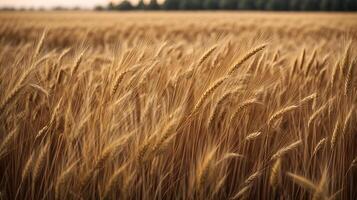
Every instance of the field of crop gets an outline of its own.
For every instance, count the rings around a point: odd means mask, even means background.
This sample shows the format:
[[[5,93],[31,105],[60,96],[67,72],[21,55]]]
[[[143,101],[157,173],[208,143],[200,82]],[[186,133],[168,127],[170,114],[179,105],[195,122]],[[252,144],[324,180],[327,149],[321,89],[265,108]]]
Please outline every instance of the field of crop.
[[[174,13],[159,12],[155,13],[27,12],[2,12],[0,19],[0,199],[84,199],[292,199],[357,199],[357,31],[357,14],[220,12]]]

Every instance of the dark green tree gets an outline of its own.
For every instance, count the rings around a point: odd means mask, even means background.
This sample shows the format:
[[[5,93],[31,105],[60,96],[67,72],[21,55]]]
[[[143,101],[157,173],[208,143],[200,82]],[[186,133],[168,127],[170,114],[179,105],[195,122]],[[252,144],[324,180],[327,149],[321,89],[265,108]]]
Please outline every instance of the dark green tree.
[[[357,0],[345,0],[344,9],[344,10],[349,11],[357,11]]]
[[[219,0],[205,0],[203,6],[204,9],[213,10],[219,9]]]
[[[343,11],[344,9],[344,0],[332,0],[331,10],[336,11]]]
[[[108,10],[114,10],[115,8],[115,4],[114,6],[113,2],[110,2],[107,7]]]
[[[257,0],[239,0],[238,4],[238,8],[244,10],[254,10],[256,7],[255,2]]]
[[[320,3],[320,10],[325,11],[331,10],[332,5],[332,1],[330,0],[322,0]]]
[[[167,10],[178,10],[179,8],[180,0],[165,0],[163,4],[163,8]]]
[[[94,10],[98,11],[102,11],[106,9],[102,6],[100,5],[98,5],[94,7]]]
[[[203,8],[202,2],[199,0],[181,0],[179,5],[179,9],[184,10],[198,10]]]
[[[158,4],[157,0],[150,0],[149,4],[147,5],[147,9],[152,10],[159,10],[160,9],[160,5]]]
[[[146,8],[146,4],[145,6],[144,0],[140,0],[137,6],[136,5],[136,9],[141,10],[147,9]]]
[[[287,0],[270,0],[267,5],[266,8],[266,9],[270,10],[274,10],[283,11],[290,10],[290,2]]]
[[[321,4],[320,0],[304,0],[302,3],[301,9],[307,11],[312,11],[319,10],[320,8],[320,4]]]
[[[302,10],[301,9],[301,4],[302,0],[290,0],[289,5],[289,10],[296,11]]]
[[[256,9],[261,10],[265,10],[267,2],[266,0],[256,0],[255,5]]]
[[[116,10],[133,10],[134,8],[132,4],[129,2],[131,1],[125,0],[123,1],[117,5],[115,7]]]
[[[239,0],[221,0],[219,5],[220,7],[220,9],[229,10],[233,10],[237,9],[238,1]]]

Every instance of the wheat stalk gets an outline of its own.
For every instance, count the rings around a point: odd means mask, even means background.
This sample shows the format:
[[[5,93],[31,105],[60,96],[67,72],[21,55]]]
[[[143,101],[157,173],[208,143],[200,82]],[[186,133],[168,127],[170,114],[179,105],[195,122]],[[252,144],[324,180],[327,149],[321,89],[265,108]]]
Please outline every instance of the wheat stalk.
[[[300,106],[308,103],[312,101],[317,98],[317,93],[314,93],[302,99],[299,104]]]
[[[225,94],[221,96],[213,108],[213,109],[209,117],[208,124],[207,122],[207,127],[210,127],[212,123],[216,118],[218,114],[219,110],[219,109],[223,104],[226,100],[227,99],[234,93],[232,92],[226,92]]]
[[[298,147],[298,146],[302,144],[302,140],[299,140],[295,142],[283,148],[282,148],[275,153],[271,158],[271,160],[275,160],[275,159],[279,158],[288,152],[293,150]]]
[[[251,186],[249,185],[247,186],[246,186],[243,188],[231,198],[229,198],[233,200],[236,199],[240,199],[245,195],[248,193],[251,188]]]
[[[272,187],[275,188],[279,185],[279,178],[281,170],[281,165],[282,159],[280,158],[278,158],[275,162],[272,168],[271,167],[271,172],[269,182]]]
[[[0,145],[0,161],[2,157],[8,152],[10,144],[13,142],[14,142],[18,132],[17,128],[14,129],[5,136],[2,141]]]
[[[26,85],[21,85],[21,84],[17,86],[9,93],[9,95],[5,97],[5,99],[0,105],[0,113],[4,113],[3,112],[5,109],[10,103],[10,102],[14,101],[14,100],[18,95],[24,87]]]
[[[258,46],[255,48],[251,50],[236,62],[234,66],[233,66],[228,70],[228,74],[230,75],[235,71],[246,61],[260,51],[264,49],[267,45],[268,44],[263,44],[259,46]]]
[[[217,46],[212,46],[214,47],[211,47],[208,51],[203,54],[203,55],[199,60],[197,66],[201,66],[202,63],[216,50]]]
[[[76,166],[78,162],[75,162],[69,166],[65,171],[63,171],[57,180],[55,186],[55,192],[56,196],[55,199],[59,199],[59,198],[61,194],[61,186],[65,184],[66,180],[68,180],[73,173],[76,168],[74,167]]]
[[[354,112],[354,107],[355,109],[354,104],[348,113],[345,119],[343,127],[342,132],[344,135],[347,134],[347,132],[346,134],[349,124]]]
[[[292,178],[293,181],[302,187],[306,189],[308,189],[314,191],[315,191],[317,187],[316,186],[314,183],[302,176],[288,172],[287,171],[287,175],[291,178]]]
[[[340,130],[339,129],[339,122],[338,120],[335,124],[333,131],[333,133],[331,139],[331,149],[334,149],[338,136]]]
[[[196,188],[200,189],[203,188],[204,185],[209,183],[209,178],[212,166],[212,164],[214,157],[216,153],[216,148],[213,148],[211,151],[206,154],[203,160],[198,167],[197,171],[196,184]]]
[[[51,142],[47,142],[41,149],[37,157],[37,159],[34,165],[33,170],[33,186],[35,185],[36,181],[40,174],[40,172],[44,167],[47,160],[46,159],[49,147],[49,143]]]
[[[212,84],[203,94],[199,99],[195,105],[193,110],[192,113],[198,112],[197,111],[202,105],[209,95],[213,93],[215,89],[216,89],[229,77],[223,77],[219,79]]]
[[[247,185],[251,185],[254,180],[255,180],[262,175],[262,172],[260,171],[258,171],[252,174],[246,179],[244,183]]]
[[[73,69],[71,74],[72,76],[76,73],[77,73],[79,67],[82,61],[84,54],[86,50],[85,48],[79,55],[76,59],[75,61],[72,69]]]
[[[33,152],[26,162],[23,168],[22,173],[22,177],[21,175],[22,181],[23,182],[24,182],[30,174],[31,169],[32,170],[34,159],[34,155],[35,155]]]
[[[94,171],[96,171],[102,168],[107,160],[108,160],[110,156],[116,153],[120,150],[120,147],[126,143],[129,138],[133,135],[133,132],[130,133],[120,137],[106,147],[99,156],[94,166]]]
[[[353,82],[353,78],[354,68],[357,62],[357,59],[354,59],[352,63],[350,64],[346,77],[344,90],[344,94],[347,95],[351,93],[353,85],[352,86]]]
[[[311,115],[308,122],[308,127],[312,127],[311,126],[313,122],[326,108],[328,104],[329,103],[326,103],[322,106]]]
[[[123,173],[126,169],[128,165],[126,164],[125,164],[116,170],[114,172],[111,176],[109,180],[105,186],[105,190],[103,195],[102,196],[103,199],[107,199],[106,198],[113,190],[114,192],[116,188],[114,187],[118,186],[120,179],[121,178],[123,177],[124,179]]]
[[[32,57],[37,58],[38,55],[43,45],[43,44],[46,34],[47,31],[45,30],[42,34],[40,39],[34,52],[34,56]]]
[[[248,100],[247,100],[240,104],[237,109],[234,113],[231,118],[231,120],[236,118],[239,114],[242,109],[243,111],[243,109],[255,104],[260,105],[264,105],[255,98],[252,99]]]
[[[253,140],[260,136],[262,133],[263,132],[254,132],[252,133],[251,133],[245,137],[245,140],[248,141]]]
[[[320,140],[315,147],[312,155],[316,155],[319,150],[324,146],[327,140],[327,138],[324,138]]]
[[[327,169],[325,168],[323,172],[322,176],[319,183],[316,188],[315,192],[314,192],[312,200],[328,199],[327,198],[326,186],[327,178]]]
[[[298,106],[292,105],[293,106],[288,106],[276,112],[270,117],[268,121],[268,125],[270,125],[276,120],[283,116],[285,114],[295,110],[299,107]]]

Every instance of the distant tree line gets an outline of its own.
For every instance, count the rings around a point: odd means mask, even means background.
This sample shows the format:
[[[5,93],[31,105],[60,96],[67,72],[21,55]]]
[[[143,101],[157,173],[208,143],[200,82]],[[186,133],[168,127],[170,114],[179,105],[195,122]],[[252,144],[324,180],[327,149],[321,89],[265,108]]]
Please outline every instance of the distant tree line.
[[[144,1],[140,0],[138,4],[134,6],[129,0],[124,0],[117,4],[111,3],[106,7],[97,6],[95,9],[98,10],[262,10],[285,11],[357,11],[357,0],[166,0],[161,4],[158,3],[157,0],[152,0],[148,3],[144,3]]]

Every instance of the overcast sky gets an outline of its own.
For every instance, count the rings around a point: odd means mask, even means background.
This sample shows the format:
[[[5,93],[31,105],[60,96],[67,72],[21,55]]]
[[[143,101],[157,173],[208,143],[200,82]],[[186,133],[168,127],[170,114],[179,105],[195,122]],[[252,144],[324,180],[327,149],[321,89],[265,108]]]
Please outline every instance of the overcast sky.
[[[86,8],[91,8],[95,6],[96,5],[106,5],[111,0],[0,0],[0,7],[8,6],[15,7],[43,7],[48,8],[58,6],[69,7],[73,7],[78,6]],[[130,1],[136,4],[138,0],[132,0]],[[117,2],[121,0],[112,0],[113,2]]]

